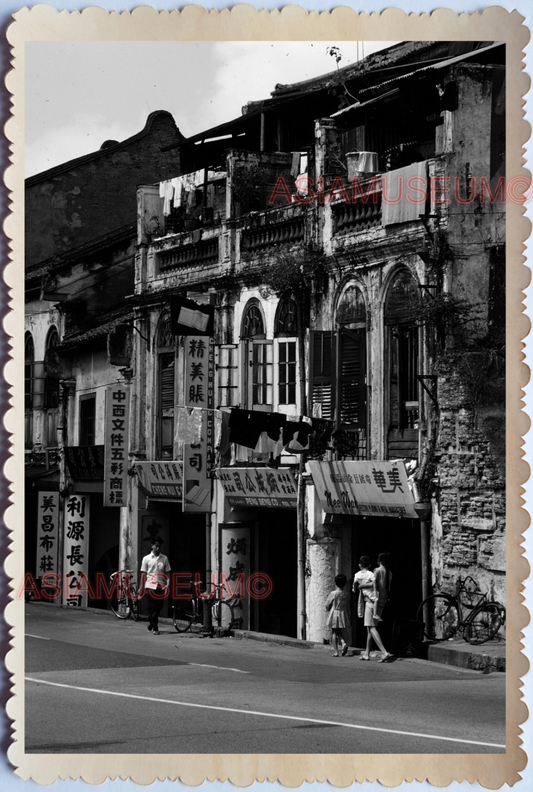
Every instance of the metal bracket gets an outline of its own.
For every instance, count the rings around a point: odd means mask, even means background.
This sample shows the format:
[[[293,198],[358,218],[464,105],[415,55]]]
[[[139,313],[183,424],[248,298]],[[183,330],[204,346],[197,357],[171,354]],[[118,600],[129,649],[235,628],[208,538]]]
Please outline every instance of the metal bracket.
[[[432,401],[436,409],[439,407],[438,402],[436,397],[437,383],[438,378],[437,375],[417,375],[417,379],[420,383]],[[434,386],[430,389],[425,382],[426,380],[430,382]]]

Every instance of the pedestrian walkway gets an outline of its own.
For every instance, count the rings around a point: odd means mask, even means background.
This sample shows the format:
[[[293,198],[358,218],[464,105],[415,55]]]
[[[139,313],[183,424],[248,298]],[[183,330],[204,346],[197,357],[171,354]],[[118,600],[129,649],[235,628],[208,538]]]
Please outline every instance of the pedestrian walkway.
[[[471,645],[462,639],[458,639],[441,643],[432,644],[428,642],[423,643],[418,656],[429,661],[489,673],[495,671],[506,672],[506,644],[504,640],[494,640],[478,646]],[[329,650],[329,646],[322,643],[301,640],[287,636],[268,634],[245,630],[235,630],[231,632],[236,638],[262,641],[301,648],[320,648],[325,647]],[[364,648],[351,647],[349,653],[356,655],[363,654]],[[379,655],[379,653],[371,652],[371,656],[374,654]]]

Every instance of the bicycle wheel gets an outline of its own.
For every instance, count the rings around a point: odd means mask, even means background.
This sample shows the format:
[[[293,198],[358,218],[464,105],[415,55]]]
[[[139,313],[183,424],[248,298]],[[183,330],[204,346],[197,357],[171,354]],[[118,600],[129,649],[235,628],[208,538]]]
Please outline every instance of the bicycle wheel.
[[[492,639],[498,632],[504,621],[504,607],[495,602],[485,602],[472,612],[466,624],[465,633],[466,640],[471,644],[476,645],[484,643]]]
[[[449,596],[442,594],[435,594],[425,599],[418,608],[417,619],[425,622],[425,614],[427,606],[428,623],[424,627],[424,633],[427,638],[434,641],[443,641],[452,638],[458,630],[459,624],[458,610],[454,600]]]
[[[127,619],[131,615],[131,611],[130,602],[126,596],[118,597],[112,598],[110,603],[112,611],[116,617],[123,620]]]
[[[213,627],[217,628],[218,627],[222,628],[226,633],[231,629],[233,621],[233,611],[229,603],[222,600],[216,600],[212,606],[212,619]]]
[[[194,600],[185,600],[176,603],[173,608],[173,619],[175,630],[181,633],[189,630],[195,620],[195,615]]]

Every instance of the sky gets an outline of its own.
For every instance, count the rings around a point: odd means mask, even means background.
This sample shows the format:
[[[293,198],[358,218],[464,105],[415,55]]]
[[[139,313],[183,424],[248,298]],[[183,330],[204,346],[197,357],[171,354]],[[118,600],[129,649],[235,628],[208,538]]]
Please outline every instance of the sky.
[[[396,42],[170,42],[32,42],[26,44],[25,126],[25,172],[28,177],[80,156],[99,150],[105,140],[121,141],[143,130],[150,112],[165,110],[170,112],[182,134],[187,137],[241,115],[242,107],[249,101],[268,98],[277,83],[293,83],[336,70],[335,59],[326,51],[332,46],[339,46],[342,58],[340,67],[354,63],[371,53]]]

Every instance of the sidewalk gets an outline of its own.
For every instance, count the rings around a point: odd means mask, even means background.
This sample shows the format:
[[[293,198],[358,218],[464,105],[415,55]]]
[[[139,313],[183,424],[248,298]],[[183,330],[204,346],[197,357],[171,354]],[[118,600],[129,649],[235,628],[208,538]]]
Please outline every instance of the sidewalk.
[[[453,639],[446,642],[432,644],[426,641],[421,645],[420,650],[415,656],[429,661],[488,673],[496,671],[505,672],[506,668],[506,645],[505,640],[494,640],[478,646],[471,645],[462,639]],[[318,642],[302,640],[288,636],[235,629],[230,634],[236,640],[253,640],[301,649],[331,649],[330,645]],[[114,618],[111,610],[88,608],[83,611],[93,615],[109,616]],[[202,629],[198,626],[192,632],[180,634],[184,637],[200,634]],[[363,652],[364,648],[350,647],[349,654],[358,655]],[[160,617],[159,622],[168,626],[173,624],[172,618]],[[46,607],[54,607],[51,603],[40,602],[31,604],[37,604]]]
[[[495,671],[506,672],[506,644],[504,640],[494,640],[478,646],[471,645],[461,638],[443,643],[433,644],[426,642],[422,645],[422,650],[419,656],[429,661],[489,673]],[[275,635],[244,630],[233,630],[232,634],[234,638],[262,641],[298,648],[324,648],[331,649],[329,645],[317,642],[307,641],[280,635]],[[363,648],[350,647],[349,654],[358,655],[364,652]]]

